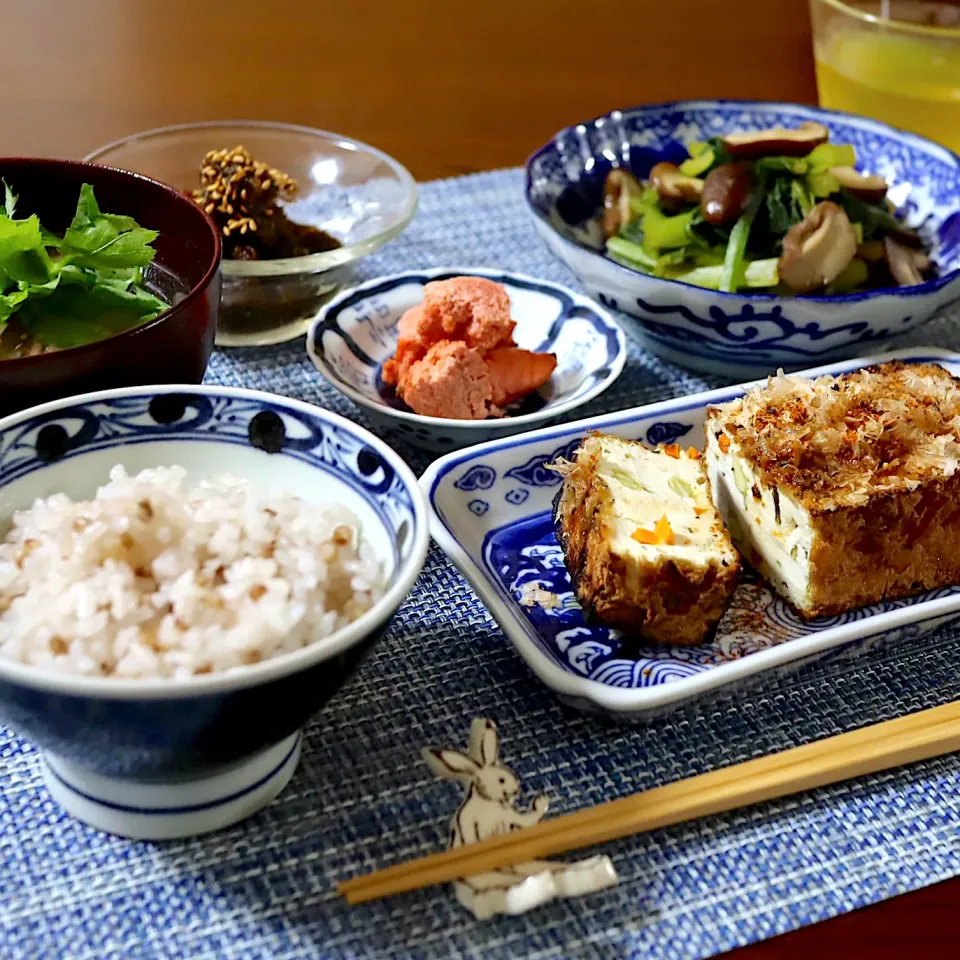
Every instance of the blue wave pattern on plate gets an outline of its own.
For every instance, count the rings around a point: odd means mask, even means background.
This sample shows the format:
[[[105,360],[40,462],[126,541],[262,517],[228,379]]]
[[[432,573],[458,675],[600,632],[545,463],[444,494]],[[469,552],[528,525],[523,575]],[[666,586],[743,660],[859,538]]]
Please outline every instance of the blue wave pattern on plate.
[[[917,602],[916,598],[893,601],[846,614],[805,623],[755,576],[746,575],[711,642],[703,646],[670,648],[641,643],[608,628],[587,623],[577,601],[550,515],[543,514],[496,529],[487,537],[486,565],[528,622],[535,641],[558,665],[580,676],[609,686],[634,689],[671,682],[771,647],[786,640],[858,620]],[[883,642],[924,635],[944,623],[940,619],[908,625],[883,634]],[[553,595],[548,604],[527,597],[534,587]],[[932,599],[960,591],[960,587],[932,591],[921,599]]]
[[[654,423],[646,432],[646,442],[652,446],[674,443],[689,433],[692,428],[692,424],[672,421]]]
[[[496,472],[492,467],[484,465],[476,465],[469,468],[454,484],[455,488],[465,491],[475,491],[492,487],[496,480]]]
[[[73,455],[161,438],[179,441],[215,441],[250,446],[300,459],[337,476],[362,495],[391,528],[400,531],[401,549],[411,543],[415,519],[410,495],[387,461],[350,431],[325,420],[320,408],[315,417],[284,405],[238,397],[218,397],[188,392],[137,395],[82,403],[33,418],[0,434],[0,484],[41,469],[46,463],[67,459]]]
[[[960,263],[960,160],[949,151],[868,119],[786,104],[757,104],[710,100],[679,105],[664,104],[619,111],[563,131],[528,162],[526,194],[542,236],[605,306],[627,312],[638,322],[644,339],[680,362],[683,355],[710,365],[802,365],[832,356],[849,356],[863,344],[875,349],[960,297],[955,283]],[[808,118],[828,126],[833,141],[853,144],[861,167],[883,175],[891,185],[890,197],[899,205],[899,214],[925,238],[941,275],[918,286],[875,293],[813,299],[721,294],[649,277],[603,256],[603,239],[596,221],[602,205],[602,181],[612,167],[624,167],[645,178],[654,163],[683,157],[685,144],[734,130],[756,130],[778,125],[792,128]]]

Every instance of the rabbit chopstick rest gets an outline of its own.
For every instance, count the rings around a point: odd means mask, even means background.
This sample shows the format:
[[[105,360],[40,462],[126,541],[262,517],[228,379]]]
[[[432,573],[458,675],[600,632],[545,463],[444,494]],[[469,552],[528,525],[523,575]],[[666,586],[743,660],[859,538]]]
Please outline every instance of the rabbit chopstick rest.
[[[472,724],[467,752],[432,747],[423,749],[422,755],[435,774],[441,778],[459,781],[467,787],[466,796],[451,821],[450,846],[457,847],[538,823],[547,811],[549,798],[542,794],[536,796],[530,810],[522,811],[515,808],[521,785],[519,779],[498,761],[498,732],[490,720],[475,719]],[[535,861],[459,880],[454,884],[458,900],[480,920],[497,914],[519,914],[559,897],[578,896],[616,885],[617,876],[611,860],[605,856],[597,856],[573,863]]]

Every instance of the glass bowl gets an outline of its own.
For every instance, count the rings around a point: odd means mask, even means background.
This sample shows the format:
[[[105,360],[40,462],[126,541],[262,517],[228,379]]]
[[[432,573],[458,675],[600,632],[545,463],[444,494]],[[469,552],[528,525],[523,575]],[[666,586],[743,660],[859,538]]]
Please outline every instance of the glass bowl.
[[[198,187],[201,162],[210,150],[244,145],[256,159],[288,174],[300,184],[296,199],[284,206],[290,220],[322,229],[341,242],[339,249],[291,258],[257,261],[223,260],[223,295],[216,339],[217,346],[258,346],[283,342],[303,335],[320,306],[348,281],[355,263],[401,233],[417,210],[417,187],[412,175],[393,158],[363,143],[333,133],[290,124],[248,121],[221,121],[177,125],[138,133],[102,146],[86,157],[86,161],[142,173],[186,193]]]

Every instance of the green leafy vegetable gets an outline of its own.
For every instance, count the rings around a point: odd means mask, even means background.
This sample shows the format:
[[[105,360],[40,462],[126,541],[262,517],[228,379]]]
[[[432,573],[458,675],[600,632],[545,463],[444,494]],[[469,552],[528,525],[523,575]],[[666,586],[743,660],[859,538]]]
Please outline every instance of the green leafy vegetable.
[[[76,213],[59,246],[61,254],[76,265],[98,269],[111,269],[144,266],[153,260],[155,252],[150,245],[158,236],[156,232],[140,228],[132,218],[101,213],[94,196],[92,187],[84,183],[81,191]]]
[[[643,246],[643,220],[641,215],[623,227],[619,236],[637,245]]]
[[[695,492],[688,482],[677,476],[672,476],[668,482],[669,488],[682,497],[694,498]]]
[[[759,288],[774,287],[779,283],[778,264],[777,258],[769,258],[745,263],[743,278],[744,285],[750,288]],[[675,278],[690,284],[710,289],[719,290],[723,272],[722,265],[698,267]]]
[[[25,220],[14,220],[6,216],[0,216],[0,268],[8,279],[17,283],[44,284],[52,277],[52,266],[50,258],[44,247],[38,220],[35,215]]]
[[[806,158],[809,171],[814,174],[826,171],[833,167],[841,167],[854,166],[856,161],[855,151],[852,145],[844,144],[823,143],[814,148]]]
[[[903,229],[903,224],[884,208],[878,205],[869,204],[845,190],[840,190],[838,201],[845,211],[852,222],[861,224],[863,231],[863,240],[868,241],[879,235],[890,232],[895,233]]]
[[[732,229],[722,269],[720,290],[726,292],[735,292],[745,272],[743,261],[750,231],[758,209],[764,198],[764,190],[758,186],[752,194],[745,210]]]
[[[645,245],[649,250],[658,252],[664,249],[683,247],[690,243],[692,238],[691,229],[695,211],[699,212],[699,208],[694,208],[685,213],[669,216],[661,212],[659,208],[654,207],[647,210],[643,217],[643,232]]]
[[[720,137],[712,137],[707,141],[707,145],[712,150],[714,157],[713,167],[724,165],[730,163],[733,159],[724,147]]]
[[[807,173],[809,169],[808,161],[803,158],[780,156],[760,157],[756,162],[756,171],[761,175],[784,173],[795,175],[802,175]]]
[[[691,235],[697,243],[709,247],[721,247],[721,260],[722,252],[726,247],[729,238],[730,226],[718,226],[708,223],[704,218],[698,205],[694,210],[690,227]]]
[[[611,237],[607,244],[607,249],[611,254],[651,270],[656,266],[656,258],[647,252],[643,246],[622,237]]]
[[[10,218],[14,217],[17,198],[13,193],[6,181],[2,181],[4,189],[4,205],[2,211],[3,215]]]
[[[659,199],[656,189],[648,188],[643,193],[638,196],[631,196],[630,201],[631,212],[638,216],[642,216],[648,209],[657,207]]]
[[[797,223],[803,220],[806,214],[794,191],[793,185],[799,181],[784,177],[777,177],[770,182],[764,200],[769,231],[776,237],[782,237]]]
[[[155,298],[145,291],[121,291],[107,285],[96,285],[89,290],[78,284],[62,284],[46,298],[33,298],[20,309],[17,321],[44,346],[62,348],[77,346],[99,340],[135,326],[156,314]]]
[[[803,182],[799,180],[793,180],[791,183],[791,192],[794,203],[804,219],[809,214],[815,204],[813,199],[809,191]]]
[[[661,254],[657,259],[652,272],[656,276],[671,276],[676,272],[675,269],[686,261],[688,255],[688,251],[686,247],[681,247]]]
[[[102,213],[89,184],[82,186],[74,219],[61,239],[43,228],[35,215],[22,219],[14,219],[17,198],[4,182],[4,205],[0,217],[0,333],[13,316],[25,332],[44,346],[61,348],[89,343],[145,322],[162,312],[168,305],[145,288],[141,268],[152,262],[155,252],[151,245],[158,233],[142,228],[131,217]]]
[[[694,154],[691,147],[691,157],[679,165],[680,172],[686,176],[693,177],[699,177],[713,166],[715,159],[715,154],[713,150],[709,145],[700,144],[701,149],[698,153]]]
[[[913,246],[920,246],[918,236],[905,236],[906,228],[896,219],[890,200],[866,201],[843,188],[833,169],[856,166],[856,152],[851,144],[822,143],[803,156],[772,155],[740,158],[736,162],[747,167],[754,187],[745,211],[731,223],[719,201],[723,199],[731,211],[738,207],[721,190],[722,176],[709,186],[708,209],[713,223],[707,221],[693,192],[685,200],[672,193],[662,198],[650,183],[644,184],[631,195],[630,219],[606,244],[610,256],[628,267],[656,276],[727,292],[743,289],[763,289],[779,293],[811,293],[817,290],[799,289],[789,270],[783,269],[788,280],[780,281],[780,262],[786,236],[801,224],[823,199],[842,207],[850,221],[861,253],[823,292],[840,293],[889,283],[890,275],[884,266],[884,237],[892,235]],[[720,166],[735,162],[718,136],[707,141],[689,144],[688,157],[677,163],[682,174],[703,179]]]
[[[818,199],[823,199],[832,195],[838,192],[840,188],[839,182],[835,176],[827,171],[816,171],[808,174],[806,178],[806,185],[811,194]]]
[[[9,318],[19,307],[28,295],[28,291],[19,289],[10,293],[0,294],[0,330],[2,330],[4,325]]]

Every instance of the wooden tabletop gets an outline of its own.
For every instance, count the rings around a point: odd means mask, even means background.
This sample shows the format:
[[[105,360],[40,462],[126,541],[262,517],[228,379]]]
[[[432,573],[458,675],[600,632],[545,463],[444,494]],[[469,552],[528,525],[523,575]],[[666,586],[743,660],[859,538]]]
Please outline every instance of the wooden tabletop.
[[[295,122],[340,132],[376,145],[405,163],[419,180],[519,164],[561,127],[621,107],[643,102],[703,96],[815,100],[805,0],[687,0],[683,3],[630,3],[619,0],[491,0],[477,5],[438,0],[286,0],[273,6],[260,0],[231,0],[230,4],[183,0],[3,0],[4,81],[0,88],[0,154],[78,156],[116,138],[145,128],[187,121],[240,118]]]
[[[562,127],[624,105],[692,97],[739,97],[816,102],[806,0],[649,0],[645,3],[610,0],[489,0],[482,4],[431,0],[286,0],[273,6],[260,0],[231,0],[230,4],[189,0],[3,0],[4,80],[0,87],[0,155],[81,156],[107,141],[142,129],[186,121],[239,118],[286,121],[330,129],[374,144],[404,162],[419,180],[515,165]],[[887,958],[956,956],[960,879],[739,951],[737,958]]]

